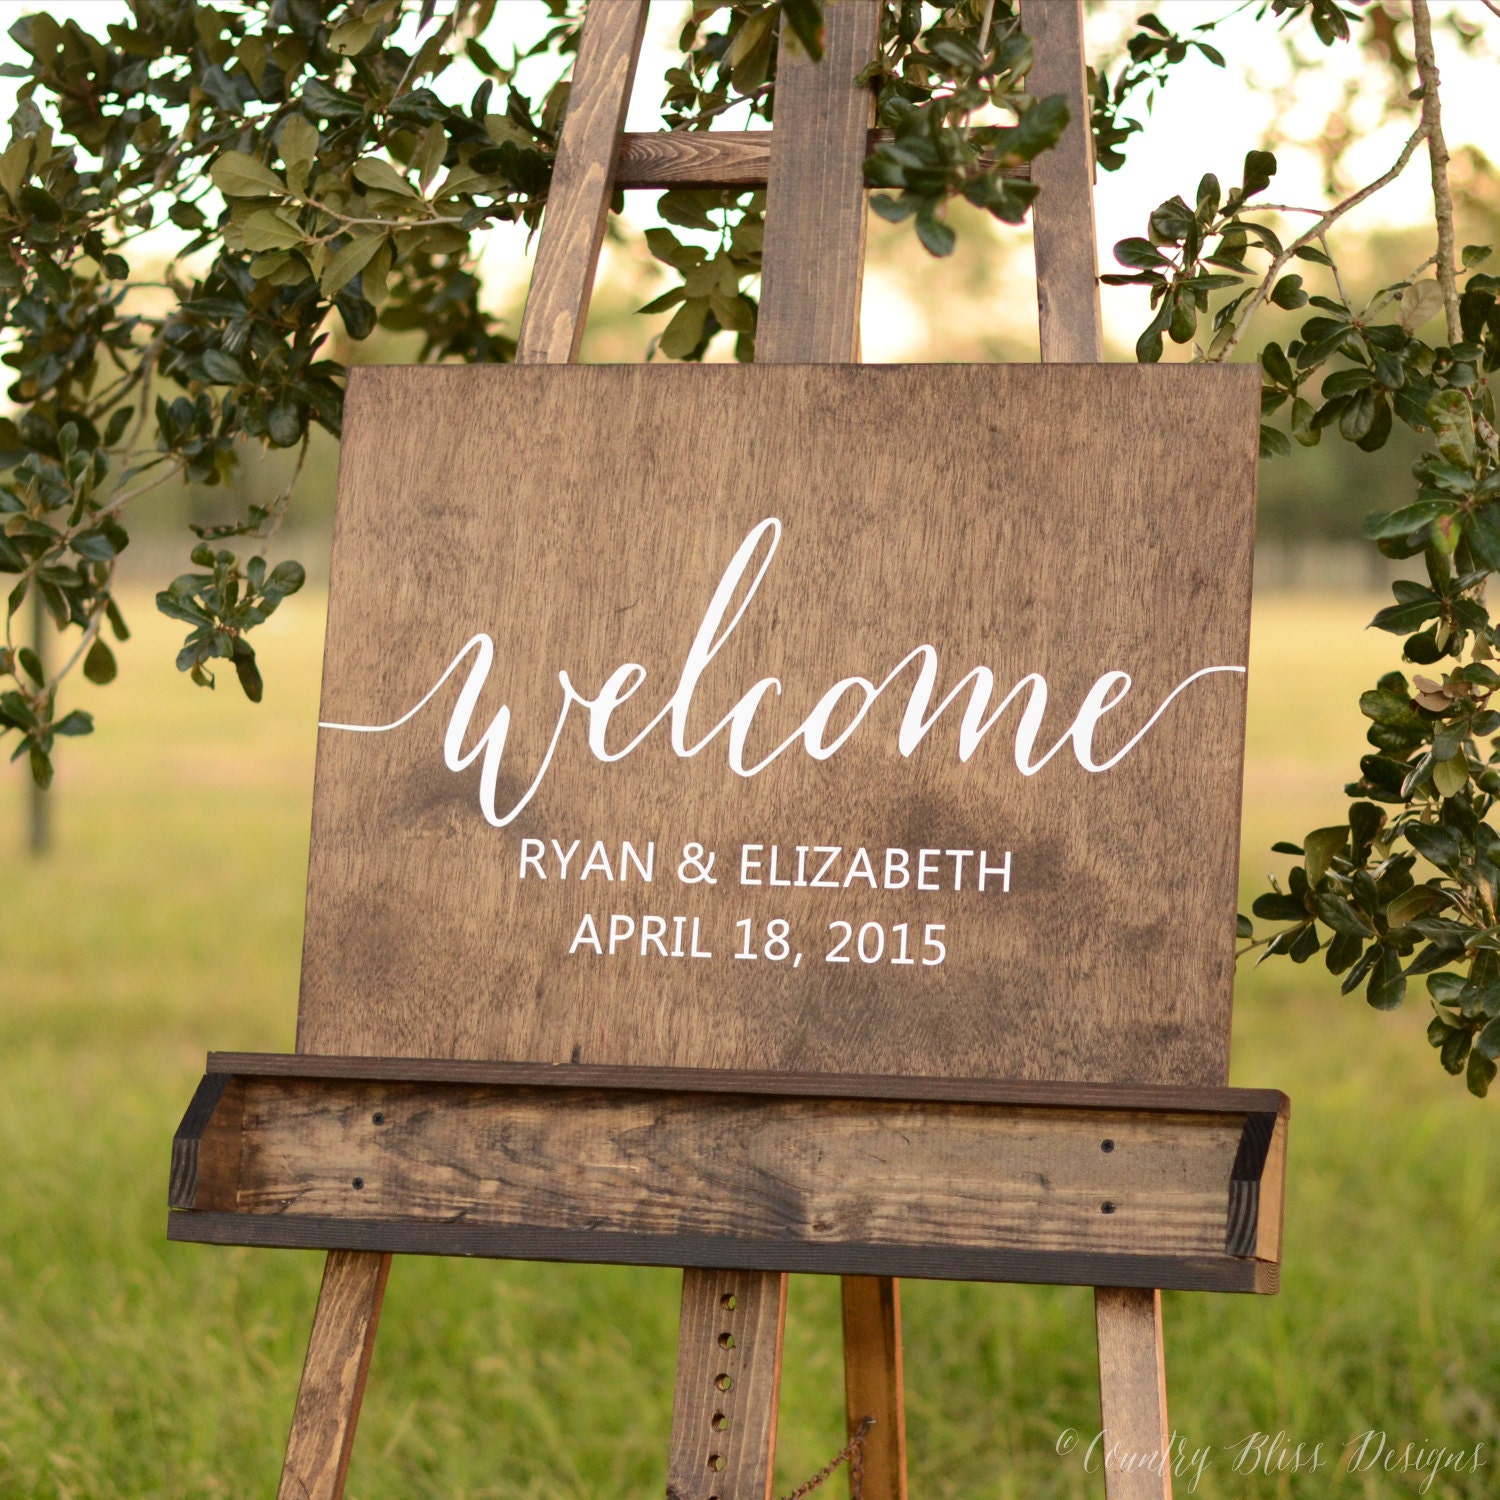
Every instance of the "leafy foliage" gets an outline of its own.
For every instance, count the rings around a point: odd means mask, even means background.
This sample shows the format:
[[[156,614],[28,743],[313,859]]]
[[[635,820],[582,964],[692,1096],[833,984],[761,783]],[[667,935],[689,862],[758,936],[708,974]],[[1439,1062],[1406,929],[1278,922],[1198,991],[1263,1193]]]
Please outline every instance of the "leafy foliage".
[[[392,0],[207,6],[164,0],[134,0],[131,19],[100,38],[41,13],[18,19],[10,33],[27,55],[10,143],[0,157],[0,230],[7,247],[0,288],[18,420],[0,422],[1,571],[15,575],[0,669],[14,684],[1,698],[0,729],[14,730],[40,784],[49,782],[55,737],[89,731],[88,715],[57,713],[58,685],[75,664],[96,682],[115,675],[103,629],[126,636],[112,584],[131,502],[176,473],[208,485],[226,480],[246,437],[274,447],[304,447],[312,425],[339,433],[344,369],[322,353],[333,311],[356,341],[378,326],[424,331],[423,358],[504,359],[514,348],[480,309],[469,257],[471,232],[494,220],[538,222],[567,88],[560,82],[537,106],[509,86],[503,108],[491,103],[515,72],[496,63],[479,41],[495,0],[459,0],[442,20]],[[303,578],[296,563],[269,567],[265,556],[286,509],[286,494],[217,533],[247,537],[255,552],[245,563],[202,545],[193,557],[211,573],[184,576],[158,596],[161,608],[192,626],[178,665],[210,687],[209,659],[227,658],[252,699],[263,689],[248,635]],[[35,650],[16,648],[10,625],[33,590],[59,630],[76,627],[82,639],[62,670],[46,677]],[[128,297],[134,244],[153,226],[180,236],[166,275],[167,308],[149,312]],[[432,86],[460,51],[486,76],[468,103],[442,100]],[[576,43],[576,18],[556,0],[557,25],[541,46],[564,59]],[[190,275],[185,257],[208,264]]]
[[[1250,200],[1269,186],[1277,168],[1273,154],[1250,152],[1238,187],[1225,196],[1211,173],[1201,180],[1193,207],[1176,195],[1151,213],[1146,234],[1119,242],[1114,256],[1126,269],[1103,280],[1148,287],[1153,315],[1135,346],[1143,363],[1162,359],[1165,338],[1195,344],[1201,318],[1209,319],[1208,361],[1226,357],[1261,304],[1310,312],[1289,344],[1267,341],[1260,353],[1263,416],[1285,413],[1287,428],[1263,424],[1261,450],[1269,458],[1319,443],[1328,430],[1368,452],[1384,447],[1397,420],[1432,441],[1413,468],[1416,490],[1412,503],[1368,519],[1364,533],[1390,559],[1423,558],[1428,582],[1400,580],[1371,625],[1403,637],[1404,660],[1424,671],[1387,673],[1359,700],[1372,750],[1344,791],[1352,800],[1346,821],[1274,847],[1301,861],[1253,902],[1252,916],[1283,926],[1256,941],[1254,922],[1242,915],[1237,929],[1248,947],[1303,963],[1322,951],[1328,970],[1382,1011],[1402,1004],[1412,978],[1423,977],[1434,1014],[1427,1034],[1443,1065],[1482,1097],[1495,1077],[1500,1046],[1500,706],[1492,707],[1500,629],[1485,600],[1488,582],[1500,568],[1500,447],[1491,377],[1500,365],[1500,279],[1481,271],[1491,249],[1472,245],[1450,266],[1440,253],[1357,308],[1346,293],[1324,231],[1366,189],[1332,210],[1287,247],[1263,214],[1247,217]],[[1262,11],[1287,20],[1304,11],[1324,43],[1348,38],[1351,14],[1330,4],[1272,0]],[[1447,307],[1450,295],[1457,306],[1443,343],[1418,336]],[[1295,258],[1331,283],[1319,293],[1286,268]],[[1432,126],[1425,114],[1390,179]],[[1265,257],[1252,273],[1250,255]]]
[[[474,238],[497,221],[537,227],[547,196],[583,0],[545,0],[553,25],[532,49],[502,63],[483,44],[497,1],[373,0],[223,0],[131,0],[131,18],[99,37],[43,14],[22,16],[10,30],[29,61],[6,70],[21,80],[10,142],[0,157],[0,308],[18,418],[0,422],[0,571],[13,575],[1,664],[0,733],[14,731],[39,783],[48,784],[56,737],[89,732],[88,715],[58,712],[58,688],[75,665],[99,683],[115,675],[106,633],[126,637],[113,583],[132,502],[174,475],[212,486],[229,479],[246,440],[304,452],[312,427],[339,434],[345,369],[326,352],[332,317],[355,342],[379,328],[421,333],[421,360],[508,360],[515,343],[480,306]],[[901,117],[901,141],[878,159],[887,185],[909,172],[899,203],[931,249],[952,245],[941,206],[959,193],[1016,222],[1031,190],[998,175],[1054,140],[1066,113],[1015,93],[1031,54],[1005,4],[988,42],[975,45],[983,7],[969,0],[922,26],[920,5],[893,6],[879,74],[882,108]],[[674,313],[655,346],[668,358],[699,359],[720,330],[735,334],[739,358],[753,358],[764,195],[674,192],[660,203],[667,224],[718,235],[708,248],[663,228],[649,236],[650,252],[682,275],[682,283],[643,311]],[[183,575],[158,595],[158,607],[190,628],[178,664],[197,684],[213,686],[212,659],[228,660],[252,699],[264,690],[249,636],[303,576],[297,565],[267,561],[290,498],[291,489],[202,536],[192,560],[206,572]],[[779,37],[816,59],[822,55],[823,0],[697,0],[682,37],[683,64],[667,73],[665,107],[672,128],[703,129],[730,107],[771,118]],[[50,676],[34,649],[16,646],[14,616],[34,596],[58,629],[78,631],[77,650]],[[131,296],[139,240],[148,231],[177,236],[161,300]],[[557,79],[534,101],[516,87],[517,68],[529,58],[553,59]],[[468,100],[443,93],[444,74],[462,56],[483,79]],[[993,101],[1020,115],[1016,128],[968,128],[968,114]],[[947,164],[936,177],[917,170],[933,151]],[[239,537],[250,548],[245,558],[212,544]]]
[[[1371,625],[1403,637],[1404,659],[1424,671],[1388,673],[1359,700],[1372,750],[1345,791],[1353,798],[1347,822],[1277,848],[1301,857],[1284,892],[1277,887],[1254,902],[1254,915],[1284,923],[1265,945],[1303,963],[1320,950],[1347,993],[1363,984],[1369,1004],[1384,1010],[1402,1003],[1409,979],[1423,975],[1434,1012],[1428,1036],[1448,1072],[1465,1073],[1470,1090],[1483,1096],[1495,1075],[1500,1035],[1500,836],[1493,824],[1500,797],[1500,712],[1489,706],[1500,679],[1494,665],[1500,630],[1486,603],[1486,583],[1500,567],[1500,453],[1489,377],[1500,365],[1500,279],[1473,271],[1461,300],[1462,341],[1430,346],[1413,332],[1434,312],[1434,283],[1413,280],[1388,289],[1359,315],[1345,303],[1314,297],[1323,314],[1309,319],[1286,352],[1271,343],[1261,356],[1271,404],[1293,401],[1292,430],[1301,442],[1316,442],[1326,429],[1369,449],[1383,444],[1395,418],[1430,435],[1433,445],[1415,465],[1416,499],[1402,509],[1370,517],[1365,532],[1390,558],[1423,557],[1428,581],[1400,580]],[[1296,392],[1335,359],[1316,407]],[[1488,253],[1471,246],[1464,258],[1478,266]],[[1391,321],[1376,321],[1381,309],[1397,313]]]

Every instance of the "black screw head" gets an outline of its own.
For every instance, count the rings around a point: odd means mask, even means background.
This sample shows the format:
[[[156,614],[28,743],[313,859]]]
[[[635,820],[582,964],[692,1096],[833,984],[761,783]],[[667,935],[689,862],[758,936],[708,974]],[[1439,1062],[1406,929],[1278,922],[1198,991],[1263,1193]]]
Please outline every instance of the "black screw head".
[[[385,1116],[383,1112],[377,1111],[372,1116],[372,1122],[376,1125],[382,1125],[385,1121]]]
[[[1115,1148],[1115,1142],[1111,1139],[1104,1139],[1101,1143],[1101,1151],[1107,1154],[1113,1152]]]
[[[352,1180],[352,1187],[357,1190],[364,1188],[364,1179],[361,1177],[354,1177]]]
[[[1106,1201],[1101,1204],[1101,1212],[1105,1214],[1113,1214],[1116,1210],[1116,1205],[1110,1201]]]

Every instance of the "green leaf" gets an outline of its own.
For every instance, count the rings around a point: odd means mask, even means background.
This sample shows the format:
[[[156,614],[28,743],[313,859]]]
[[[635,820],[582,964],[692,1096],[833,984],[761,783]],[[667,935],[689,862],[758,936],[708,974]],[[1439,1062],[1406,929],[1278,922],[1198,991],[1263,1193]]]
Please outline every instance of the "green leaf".
[[[915,227],[918,239],[931,254],[937,257],[945,257],[952,253],[957,238],[953,229],[930,212],[919,212],[916,218]]]
[[[303,114],[293,114],[285,121],[278,139],[278,146],[284,161],[289,169],[294,166],[309,167],[315,158],[319,143],[319,131]]]
[[[1372,371],[1362,366],[1333,372],[1325,379],[1320,389],[1325,400],[1367,389],[1375,384],[1375,377]]]
[[[666,311],[675,306],[683,300],[686,294],[685,287],[678,285],[636,310],[638,315],[650,315]]]
[[[1400,304],[1400,327],[1410,334],[1441,312],[1444,305],[1442,289],[1435,280],[1425,280],[1412,283],[1401,293]]]
[[[1413,824],[1406,825],[1405,832],[1408,842],[1431,863],[1446,874],[1455,875],[1464,857],[1463,839],[1456,830],[1443,824]]]
[[[709,309],[709,299],[705,296],[686,299],[662,333],[659,345],[661,352],[669,358],[685,359],[695,351],[702,338],[704,325]]]
[[[1114,250],[1115,259],[1122,264],[1137,269],[1153,269],[1161,267],[1171,267],[1171,261],[1147,239],[1133,236],[1116,243]]]
[[[1432,499],[1419,501],[1393,512],[1375,514],[1368,518],[1362,528],[1362,534],[1370,540],[1403,537],[1441,516],[1451,514],[1458,502]],[[1397,628],[1384,624],[1381,628]]]
[[[274,591],[283,596],[290,595],[297,592],[304,586],[306,577],[305,570],[301,564],[290,559],[277,565],[271,572],[265,583],[266,592]]]
[[[1469,769],[1466,756],[1461,752],[1448,759],[1440,761],[1435,765],[1432,775],[1433,784],[1440,795],[1445,798],[1455,796],[1467,785],[1469,777]]]
[[[1242,197],[1247,198],[1267,188],[1277,171],[1277,160],[1273,153],[1267,151],[1251,150],[1245,157],[1243,170]]]
[[[118,673],[118,669],[114,655],[109,646],[100,638],[96,637],[86,655],[83,667],[85,677],[94,684],[104,685],[114,680]]]
[[[1399,1007],[1404,999],[1406,984],[1406,978],[1401,969],[1399,956],[1394,948],[1388,945],[1380,945],[1375,951],[1379,955],[1371,971],[1367,992],[1368,1003],[1374,1008],[1381,1010],[1391,1010]]]
[[[722,194],[687,190],[672,190],[662,194],[657,201],[657,213],[667,222],[685,227],[716,232],[719,227],[708,211],[720,205]]]
[[[1308,295],[1303,289],[1303,279],[1300,275],[1290,274],[1280,277],[1270,295],[1270,300],[1279,307],[1290,310],[1305,306],[1308,300]]]
[[[1486,1096],[1490,1085],[1496,1076],[1497,1064],[1475,1048],[1469,1054],[1466,1078],[1466,1085],[1470,1093],[1481,1098]]]
[[[94,731],[94,720],[91,714],[82,710],[73,710],[52,725],[52,734],[67,737],[78,737],[88,735]]]
[[[1134,349],[1140,363],[1156,363],[1160,361],[1163,351],[1163,334],[1169,326],[1173,310],[1170,298],[1163,298],[1162,305],[1151,322],[1138,338]]]
[[[1319,917],[1336,934],[1367,938],[1375,937],[1375,931],[1345,898],[1335,893],[1322,893],[1315,899]]]
[[[36,785],[43,790],[50,788],[54,774],[53,766],[50,758],[37,744],[32,743],[29,748],[29,763],[33,779]]]
[[[1279,430],[1263,423],[1260,428],[1259,453],[1262,458],[1281,457],[1289,455],[1291,451],[1291,443],[1287,436]]]
[[[256,211],[242,225],[241,230],[246,248],[254,252],[262,252],[291,249],[302,245],[307,237],[301,229],[283,217],[280,212],[269,208]]]
[[[254,651],[241,639],[236,643],[237,647],[233,656],[233,665],[240,684],[246,696],[251,702],[258,703],[262,701],[263,693],[263,681],[255,660]]]
[[[815,62],[822,60],[824,27],[823,0],[782,0],[783,25],[789,28],[808,57]]]
[[[353,176],[362,183],[374,189],[414,198],[418,197],[416,190],[391,164],[379,158],[370,157],[356,162],[353,168]]]
[[[1474,1040],[1474,1047],[1492,1061],[1500,1056],[1500,1016],[1487,1022]]]
[[[1277,386],[1291,388],[1295,383],[1295,375],[1284,351],[1279,343],[1271,341],[1261,351],[1260,361],[1265,372]]]
[[[1437,892],[1430,886],[1417,885],[1393,899],[1387,907],[1386,919],[1391,928],[1400,927],[1429,911],[1440,898]],[[1430,991],[1437,993],[1430,978],[1428,986]]]
[[[367,265],[385,241],[385,232],[380,229],[359,233],[330,257],[320,280],[320,289],[325,297],[333,297]]]
[[[1463,246],[1461,254],[1462,265],[1466,268],[1472,268],[1481,264],[1489,258],[1493,250],[1490,246],[1474,245]]]
[[[1252,906],[1253,915],[1269,921],[1306,921],[1307,913],[1301,901],[1292,896],[1273,891],[1263,893],[1256,898]]]
[[[330,49],[343,56],[355,56],[363,52],[375,38],[380,23],[366,15],[344,20],[330,32],[328,43]]]
[[[211,178],[220,192],[229,197],[260,197],[285,194],[286,188],[281,178],[255,158],[243,152],[230,151],[217,158],[210,169]]]
[[[1293,399],[1289,426],[1292,437],[1301,445],[1307,447],[1317,446],[1321,438],[1321,430],[1313,424],[1315,411],[1311,404],[1300,396]]]
[[[1315,887],[1330,868],[1334,857],[1348,846],[1349,830],[1346,824],[1317,829],[1308,835],[1304,842],[1304,863],[1309,884]]]
[[[305,421],[295,399],[288,395],[283,395],[272,407],[267,416],[267,431],[273,445],[280,447],[290,447],[300,441],[305,427]]]
[[[217,348],[208,348],[201,357],[201,364],[211,383],[226,384],[248,384],[248,376],[239,361],[233,356]]]
[[[1444,459],[1471,469],[1475,455],[1474,426],[1470,401],[1460,390],[1448,389],[1438,393],[1427,405],[1426,415],[1432,428],[1439,452]]]

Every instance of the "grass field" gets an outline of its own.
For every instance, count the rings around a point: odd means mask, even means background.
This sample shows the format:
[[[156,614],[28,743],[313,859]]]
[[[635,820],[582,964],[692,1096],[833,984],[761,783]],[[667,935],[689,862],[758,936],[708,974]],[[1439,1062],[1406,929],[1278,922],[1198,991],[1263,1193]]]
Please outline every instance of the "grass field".
[[[294,599],[266,630],[267,702],[256,710],[227,687],[210,698],[172,670],[171,627],[138,599],[121,682],[96,696],[101,734],[63,749],[55,855],[41,866],[13,860],[22,838],[20,776],[0,787],[0,1312],[0,1497],[270,1496],[320,1271],[316,1255],[167,1245],[164,1238],[167,1145],[209,1048],[286,1049],[292,1046],[322,602]],[[1500,1139],[1495,1105],[1474,1102],[1434,1064],[1417,1007],[1384,1017],[1338,995],[1321,968],[1268,967],[1241,978],[1233,1081],[1283,1087],[1294,1099],[1284,1290],[1278,1299],[1169,1295],[1166,1328],[1173,1420],[1191,1448],[1212,1450],[1199,1482],[1180,1477],[1177,1492],[1223,1497],[1405,1496],[1421,1493],[1424,1473],[1346,1469],[1344,1443],[1373,1428],[1398,1452],[1407,1444],[1480,1451],[1483,1469],[1438,1477],[1425,1493],[1477,1497],[1496,1493],[1500,1415]],[[678,1277],[670,1272],[405,1259],[396,1262],[349,1487],[351,1497],[652,1497],[664,1489]],[[1098,1425],[1090,1298],[1085,1290],[905,1284],[913,1497],[1102,1497],[1102,1479],[1056,1447],[1065,1428],[1090,1435]],[[1270,597],[1257,606],[1245,831],[1247,886],[1266,867],[1269,842],[1331,820],[1363,736],[1353,699],[1388,661],[1389,641],[1359,633],[1373,604]],[[836,1285],[822,1278],[795,1278],[789,1315],[777,1493],[817,1468],[842,1440]],[[1303,1444],[1301,1470],[1272,1466],[1240,1446],[1258,1432]]]

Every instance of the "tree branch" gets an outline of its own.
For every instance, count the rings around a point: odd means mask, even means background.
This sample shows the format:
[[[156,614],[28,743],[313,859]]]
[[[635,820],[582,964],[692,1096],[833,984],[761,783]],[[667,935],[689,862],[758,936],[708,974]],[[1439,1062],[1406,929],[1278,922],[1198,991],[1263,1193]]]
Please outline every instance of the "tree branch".
[[[1437,234],[1436,277],[1443,293],[1449,342],[1457,345],[1462,339],[1456,272],[1456,255],[1453,205],[1448,176],[1449,155],[1442,129],[1439,85],[1440,79],[1433,46],[1430,15],[1427,0],[1412,0],[1412,16],[1414,32],[1414,56],[1421,86],[1421,121],[1427,137]]]
[[[1297,250],[1323,237],[1329,227],[1345,214],[1393,181],[1406,167],[1420,142],[1426,137],[1427,125],[1425,118],[1406,142],[1396,161],[1388,171],[1327,211],[1308,230],[1285,246],[1281,254],[1274,258],[1264,278],[1240,315],[1234,333],[1218,353],[1209,357],[1209,362],[1225,362],[1236,347],[1254,314],[1266,301],[1281,272],[1294,256]]]

